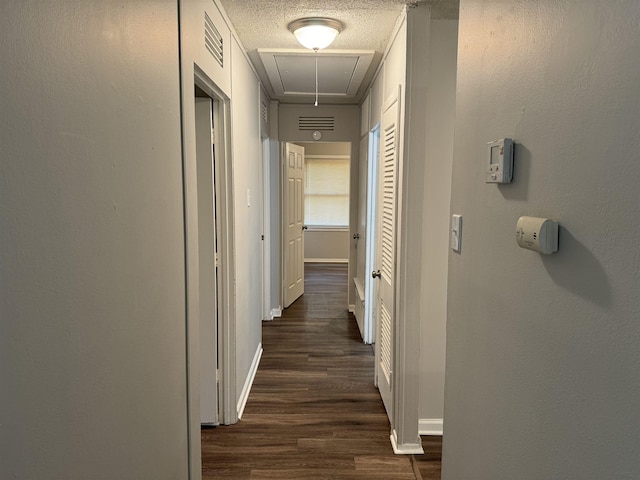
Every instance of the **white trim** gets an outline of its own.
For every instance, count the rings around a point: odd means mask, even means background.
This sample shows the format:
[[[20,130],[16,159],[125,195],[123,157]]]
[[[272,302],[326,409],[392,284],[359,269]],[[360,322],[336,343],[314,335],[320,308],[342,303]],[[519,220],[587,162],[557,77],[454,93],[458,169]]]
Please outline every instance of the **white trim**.
[[[419,419],[419,435],[434,435],[443,436],[443,419],[439,418],[434,419]]]
[[[349,305],[348,306],[348,312],[355,314],[355,304],[351,304]]]
[[[237,404],[237,413],[238,420],[240,420],[247,403],[250,391],[257,372],[260,361],[263,351],[262,345],[263,344],[259,343],[255,354],[248,374],[246,379]]]
[[[304,261],[306,263],[348,263],[348,259],[342,258],[305,258]]]
[[[282,309],[280,308],[275,308],[271,310],[270,315],[270,320],[273,320],[274,318],[281,317],[282,315]]]
[[[390,439],[394,453],[395,454],[400,454],[404,455],[411,454],[424,454],[424,451],[422,447],[421,443],[411,444],[406,444],[399,446],[397,442],[397,434],[394,428],[390,436]]]

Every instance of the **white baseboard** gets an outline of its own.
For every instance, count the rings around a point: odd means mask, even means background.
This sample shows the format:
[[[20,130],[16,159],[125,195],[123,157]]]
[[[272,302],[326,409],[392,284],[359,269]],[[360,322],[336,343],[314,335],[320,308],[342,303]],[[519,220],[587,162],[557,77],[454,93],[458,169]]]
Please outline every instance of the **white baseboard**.
[[[304,261],[306,263],[348,263],[348,259],[340,258],[305,258]]]
[[[238,419],[240,420],[247,403],[250,391],[257,372],[260,361],[263,351],[262,345],[263,344],[259,343],[255,354],[242,390],[237,405]]]
[[[397,440],[397,435],[395,430],[393,430],[390,436],[391,443],[393,448],[394,454],[404,454],[402,455],[411,454],[424,454],[424,451],[420,443],[410,444],[398,445]]]
[[[351,313],[355,313],[355,306],[354,304],[350,304],[349,306],[348,304],[348,311]]]
[[[419,435],[434,435],[443,436],[443,419],[419,419]]]
[[[273,320],[274,318],[281,317],[282,315],[282,309],[280,308],[275,308],[271,310],[269,320]]]

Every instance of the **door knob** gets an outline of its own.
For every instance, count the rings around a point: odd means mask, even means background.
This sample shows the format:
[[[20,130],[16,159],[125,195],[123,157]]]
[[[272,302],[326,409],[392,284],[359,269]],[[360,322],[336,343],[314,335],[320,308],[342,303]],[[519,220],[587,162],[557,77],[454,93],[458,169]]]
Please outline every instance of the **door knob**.
[[[360,235],[358,233],[354,233],[356,234],[353,234],[353,239],[356,240],[360,239]]]
[[[380,270],[374,270],[376,271],[372,271],[372,278],[379,278],[381,277],[381,273]]]
[[[305,230],[308,230],[308,226],[307,225],[303,225],[302,228],[303,232]]]

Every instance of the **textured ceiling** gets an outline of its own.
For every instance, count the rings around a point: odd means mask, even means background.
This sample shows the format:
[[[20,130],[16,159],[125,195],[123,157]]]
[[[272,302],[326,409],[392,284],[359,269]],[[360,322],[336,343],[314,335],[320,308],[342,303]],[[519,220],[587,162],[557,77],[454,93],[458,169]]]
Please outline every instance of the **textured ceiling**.
[[[301,49],[293,34],[288,31],[287,26],[293,20],[304,17],[319,16],[334,18],[344,22],[345,28],[330,47],[333,50],[374,50],[381,54],[383,53],[398,17],[407,3],[419,3],[402,0],[322,0],[318,1],[302,0],[297,1],[277,0],[220,0],[244,46],[263,80],[266,80],[265,71],[255,50],[276,48]],[[458,18],[458,0],[420,0],[420,3],[426,3],[432,6],[432,18]]]

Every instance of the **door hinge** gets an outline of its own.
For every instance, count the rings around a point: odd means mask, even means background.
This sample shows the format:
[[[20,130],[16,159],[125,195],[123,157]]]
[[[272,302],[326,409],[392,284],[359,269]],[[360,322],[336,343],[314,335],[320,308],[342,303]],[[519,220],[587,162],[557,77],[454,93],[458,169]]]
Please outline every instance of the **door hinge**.
[[[218,369],[216,369],[216,383],[220,383],[220,370]]]
[[[213,127],[211,130],[211,143],[214,144],[215,144],[215,130]]]
[[[265,241],[264,240],[264,235],[261,235],[261,240]]]
[[[215,254],[215,267],[217,268],[219,265],[219,256],[217,252]]]

